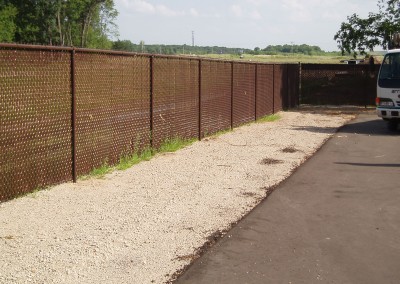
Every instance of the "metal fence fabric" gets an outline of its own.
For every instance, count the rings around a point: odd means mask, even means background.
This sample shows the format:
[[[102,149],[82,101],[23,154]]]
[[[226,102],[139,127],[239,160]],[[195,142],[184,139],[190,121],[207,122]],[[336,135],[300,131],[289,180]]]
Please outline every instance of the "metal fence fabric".
[[[252,121],[257,118],[297,104],[298,67],[245,62],[234,62],[195,58],[139,54],[123,52],[80,49],[65,47],[0,44],[0,202],[36,189],[77,178],[106,163],[110,165],[117,163],[121,156],[140,151],[149,146],[157,148],[166,140],[176,138],[199,138]]]
[[[257,119],[266,115],[272,114],[274,110],[273,107],[274,78],[273,76],[274,72],[273,67],[275,66],[271,65],[259,64],[257,67],[257,80],[256,84],[257,88],[256,97],[256,117]]]
[[[178,137],[183,138],[192,138],[199,137],[199,61],[195,60],[178,58],[155,57],[153,63],[153,115],[152,122],[153,147],[159,147],[164,141]]]
[[[299,76],[300,74],[299,65],[292,64],[287,66],[288,73],[287,76],[288,100],[286,107],[287,108],[293,108],[299,105],[299,83],[300,78]]]
[[[233,115],[232,113],[233,121],[233,127],[255,120],[255,73],[256,67],[254,64],[240,63],[233,63]]]
[[[360,64],[361,65],[329,64],[302,64],[301,69],[301,103],[306,104],[314,104],[325,105],[329,104],[336,105],[374,105],[374,101],[376,96],[376,81],[378,69],[373,66]]]
[[[4,48],[0,50],[0,82],[1,86],[0,101],[0,200],[5,200],[47,185],[63,182],[71,179],[71,109],[70,54],[66,52],[43,50],[15,50]]]
[[[231,127],[231,119],[232,73],[232,63],[228,62],[210,61],[202,61],[201,66],[201,137],[203,137]]]
[[[285,104],[287,104],[287,95],[288,91],[287,84],[287,65],[274,65],[274,112],[277,112],[282,110],[285,109]]]
[[[77,171],[78,175],[86,174],[94,168],[98,167],[104,163],[113,164],[118,161],[121,156],[139,150],[150,143],[150,96],[149,92],[150,86],[150,58],[134,56],[117,56],[108,54],[77,52],[76,57],[76,87],[77,109],[76,125]]]

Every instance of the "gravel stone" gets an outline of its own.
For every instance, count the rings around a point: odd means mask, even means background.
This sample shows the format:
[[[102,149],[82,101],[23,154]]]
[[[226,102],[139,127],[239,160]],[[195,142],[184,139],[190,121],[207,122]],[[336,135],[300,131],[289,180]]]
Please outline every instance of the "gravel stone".
[[[76,184],[67,183],[0,204],[0,283],[165,283],[172,279],[201,253],[201,248],[214,241],[252,209],[269,193],[270,189],[286,178],[309,157],[342,125],[354,117],[350,114],[336,113],[291,111],[280,113],[281,119],[275,122],[255,123],[243,126],[221,136],[206,138],[174,153],[161,154],[149,161],[140,163],[125,171],[115,171],[100,179],[79,180]],[[269,159],[282,161],[278,163],[260,163]],[[282,151],[282,149],[296,149],[296,151]]]

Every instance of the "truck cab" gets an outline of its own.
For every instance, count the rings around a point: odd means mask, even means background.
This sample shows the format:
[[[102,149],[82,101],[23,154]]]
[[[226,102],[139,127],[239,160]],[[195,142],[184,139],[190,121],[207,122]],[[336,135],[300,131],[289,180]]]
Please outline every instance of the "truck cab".
[[[383,60],[380,69],[377,83],[376,112],[379,117],[388,122],[388,128],[393,131],[397,130],[400,119],[400,49],[394,49],[388,51]]]

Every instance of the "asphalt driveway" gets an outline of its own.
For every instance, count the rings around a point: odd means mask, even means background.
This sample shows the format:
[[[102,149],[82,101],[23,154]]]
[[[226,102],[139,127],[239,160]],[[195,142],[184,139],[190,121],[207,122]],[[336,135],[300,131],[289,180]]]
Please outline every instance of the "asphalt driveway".
[[[386,124],[373,114],[361,114],[357,119],[344,127],[323,146],[321,150],[303,165],[252,212],[232,229],[229,233],[196,262],[178,279],[176,283],[365,283],[400,283],[400,131],[391,134],[386,128]],[[324,130],[316,128],[309,128],[310,132]]]

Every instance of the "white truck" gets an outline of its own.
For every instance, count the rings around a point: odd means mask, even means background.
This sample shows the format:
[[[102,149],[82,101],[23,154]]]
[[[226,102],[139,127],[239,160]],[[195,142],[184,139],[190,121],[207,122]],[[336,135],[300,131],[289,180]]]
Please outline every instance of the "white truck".
[[[388,126],[389,130],[393,131],[397,130],[400,119],[400,49],[396,48],[388,51],[383,60],[380,69],[377,83],[376,112],[379,117],[388,122]],[[394,34],[392,45],[396,47],[400,46],[400,34]]]

